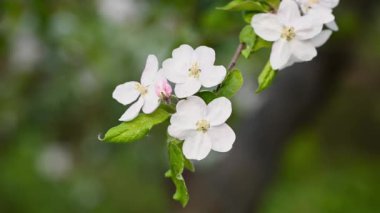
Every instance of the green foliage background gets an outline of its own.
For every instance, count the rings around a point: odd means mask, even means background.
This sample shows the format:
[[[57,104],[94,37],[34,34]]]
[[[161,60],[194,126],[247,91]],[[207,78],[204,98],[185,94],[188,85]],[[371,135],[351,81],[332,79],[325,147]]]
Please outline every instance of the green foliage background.
[[[164,127],[157,128],[146,138],[136,144],[106,144],[98,141],[96,137],[110,127],[118,124],[117,120],[126,108],[112,99],[111,94],[116,85],[132,79],[138,79],[147,55],[151,53],[157,54],[161,60],[169,56],[172,49],[182,43],[188,43],[194,46],[202,44],[216,47],[218,63],[227,65],[239,40],[239,32],[245,25],[240,14],[214,10],[218,6],[226,5],[227,1],[197,0],[125,1],[132,2],[125,18],[120,21],[102,13],[100,1],[48,0],[3,0],[0,4],[0,212],[167,212],[175,205],[171,199],[173,189],[169,180],[163,178],[163,173],[168,169]],[[338,42],[343,36],[361,36],[360,45],[354,47],[357,53],[356,66],[347,72],[331,102],[315,120],[295,135],[285,153],[278,177],[264,197],[261,212],[376,212],[379,208],[379,154],[380,122],[379,71],[376,59],[380,57],[379,29],[362,22],[358,14],[350,8],[345,8],[344,1],[336,13],[342,30],[332,38],[331,43]],[[247,81],[256,82],[255,78],[266,63],[268,51],[261,51],[250,61],[240,60],[239,65]],[[234,119],[236,124],[244,114],[237,111]],[[380,24],[379,14],[370,23]],[[58,149],[52,156],[45,154]],[[61,166],[64,161],[71,166]],[[60,152],[64,157],[56,159]],[[212,167],[212,161],[205,164]],[[250,89],[252,97],[255,91]]]

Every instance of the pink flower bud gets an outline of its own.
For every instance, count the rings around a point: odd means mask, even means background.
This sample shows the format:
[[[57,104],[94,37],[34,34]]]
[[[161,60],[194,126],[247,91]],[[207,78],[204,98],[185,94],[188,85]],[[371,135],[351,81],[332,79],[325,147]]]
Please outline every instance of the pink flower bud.
[[[158,80],[155,86],[155,91],[157,96],[161,97],[162,99],[166,99],[170,97],[172,93],[172,88],[171,86],[166,79],[162,78],[163,79]]]

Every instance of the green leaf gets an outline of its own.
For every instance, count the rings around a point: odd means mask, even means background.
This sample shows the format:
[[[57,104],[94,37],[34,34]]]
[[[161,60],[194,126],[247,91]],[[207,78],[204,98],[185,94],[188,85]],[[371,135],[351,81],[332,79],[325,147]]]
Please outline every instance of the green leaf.
[[[175,177],[176,176],[181,175],[184,169],[184,157],[182,153],[182,150],[179,144],[180,141],[179,141],[175,139],[171,138],[167,140],[169,140],[168,146],[170,169]]]
[[[120,143],[127,143],[135,141],[140,139],[144,137],[154,126],[163,122],[170,117],[170,113],[160,108],[159,107],[156,111],[150,114],[140,114],[138,117],[131,121],[123,123],[119,125],[108,130],[103,139],[100,140],[107,142]]]
[[[242,73],[237,69],[232,70],[227,77],[218,91],[217,94],[218,97],[225,97],[230,98],[234,96],[241,88],[243,84],[243,78]]]
[[[245,44],[245,48],[242,51],[242,55],[246,58],[248,58],[252,52],[254,45],[255,47],[256,37],[257,37],[253,29],[250,25],[246,25],[242,30],[239,37],[240,38],[240,42]]]
[[[197,95],[203,99],[207,104],[209,103],[216,98],[217,98],[217,94],[213,92],[209,91],[201,91],[203,92],[199,92]]]
[[[189,196],[185,182],[185,181],[182,175],[185,165],[187,164],[186,159],[183,155],[181,145],[181,141],[169,136],[168,141],[168,150],[169,156],[170,170],[165,173],[165,177],[171,178],[171,179],[174,184],[176,188],[176,190],[173,196],[173,199],[179,201],[182,205],[184,208],[187,204],[189,199]]]
[[[165,173],[165,177],[170,178],[174,184],[176,189],[175,193],[173,195],[173,199],[179,201],[184,208],[187,204],[189,200],[189,196],[185,181],[182,175],[175,177],[173,177],[173,172],[170,170]]]
[[[256,93],[259,93],[263,91],[269,87],[272,83],[277,73],[277,71],[273,70],[273,68],[271,66],[269,60],[268,62],[261,73],[260,74],[258,80],[258,86],[259,84],[257,91],[256,89]]]
[[[266,48],[270,48],[272,44],[271,42],[266,41],[261,38],[257,36],[257,39],[256,39],[254,47],[252,48],[252,52],[256,52],[261,49]]]
[[[185,158],[184,165],[184,167],[188,170],[192,172],[195,172],[195,168],[193,163],[189,160]]]
[[[259,2],[253,1],[235,0],[228,3],[228,4],[223,7],[219,7],[216,9],[231,11],[254,11],[265,12],[266,10],[266,8]]]

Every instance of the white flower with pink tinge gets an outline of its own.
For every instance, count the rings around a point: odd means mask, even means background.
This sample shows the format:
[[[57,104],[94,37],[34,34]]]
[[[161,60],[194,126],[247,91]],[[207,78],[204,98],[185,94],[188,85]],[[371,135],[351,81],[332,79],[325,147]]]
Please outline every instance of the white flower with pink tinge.
[[[201,160],[205,158],[209,153],[212,150],[219,152],[226,152],[231,149],[236,138],[234,131],[225,123],[232,113],[232,108],[231,103],[228,99],[223,97],[215,99],[207,105],[202,99],[196,96],[192,96],[179,102],[176,107],[177,112],[171,116],[170,124],[168,131],[169,135],[180,140],[184,140],[183,147],[183,153],[187,159]]]
[[[226,75],[226,68],[223,66],[214,66],[215,58],[215,51],[211,48],[205,46],[201,46],[195,49],[188,45],[183,45],[172,51],[172,57],[163,62],[163,69],[165,77],[170,81],[176,84],[174,90],[175,93],[178,98],[185,98],[193,95],[199,91],[201,87],[211,88],[220,84],[224,79]]]
[[[127,105],[133,103],[121,117],[119,120],[122,121],[130,121],[137,117],[141,109],[145,114],[149,114],[153,112],[158,108],[160,104],[161,96],[157,95],[157,90],[161,95],[161,91],[157,88],[156,84],[162,84],[163,81],[165,81],[162,74],[158,70],[158,61],[156,55],[149,55],[146,62],[145,68],[142,74],[141,83],[135,81],[127,82],[116,87],[112,95],[115,100],[124,105]],[[165,85],[165,90],[163,93],[170,96],[171,87],[169,90],[170,85]]]

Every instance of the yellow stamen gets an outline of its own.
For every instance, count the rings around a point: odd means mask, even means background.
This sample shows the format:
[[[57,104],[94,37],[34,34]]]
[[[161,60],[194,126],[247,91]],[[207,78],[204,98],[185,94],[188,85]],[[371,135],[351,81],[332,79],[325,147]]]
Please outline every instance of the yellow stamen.
[[[194,63],[188,71],[189,71],[189,76],[197,79],[199,78],[201,72],[201,68],[200,70],[198,63]]]
[[[195,130],[200,131],[202,131],[200,132],[206,133],[210,127],[210,123],[208,121],[204,120],[199,120],[196,124],[197,129]]]
[[[145,96],[148,92],[147,88],[142,85],[139,83],[137,83],[135,87],[138,92],[143,96]]]
[[[286,39],[288,41],[290,41],[295,38],[296,34],[295,33],[295,29],[292,27],[284,27],[281,35],[281,38]]]

